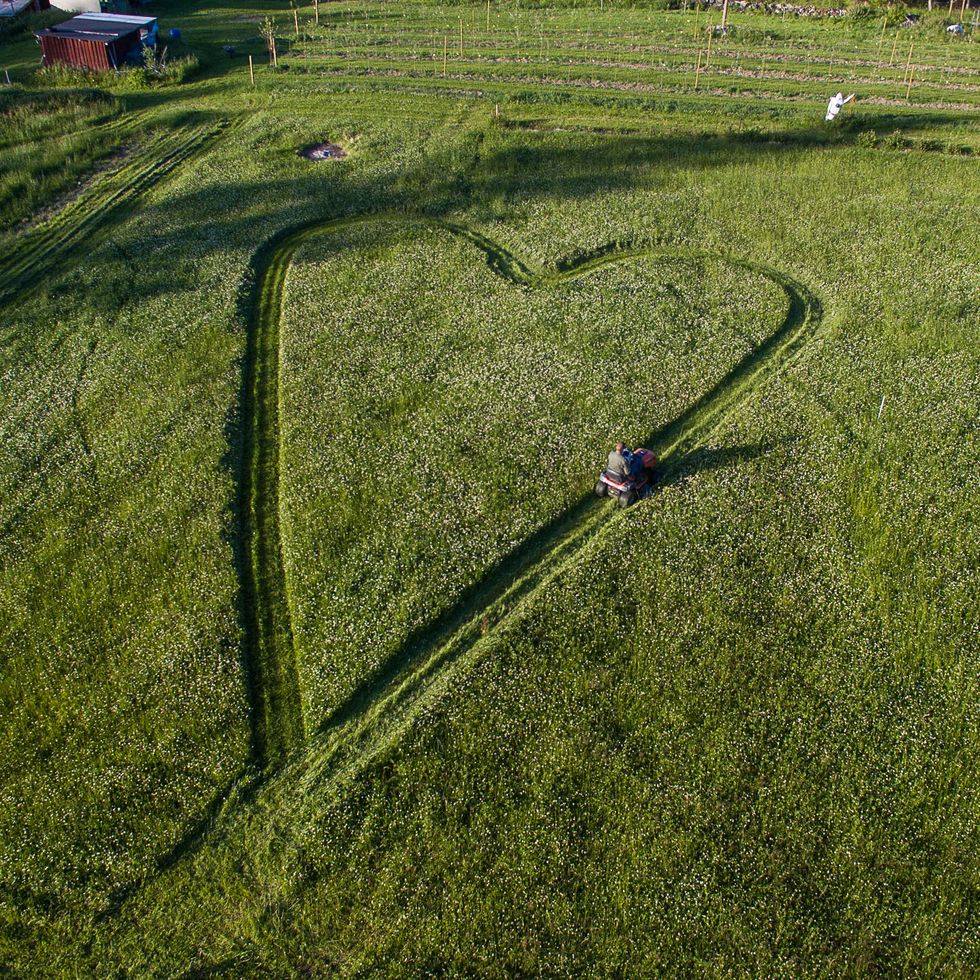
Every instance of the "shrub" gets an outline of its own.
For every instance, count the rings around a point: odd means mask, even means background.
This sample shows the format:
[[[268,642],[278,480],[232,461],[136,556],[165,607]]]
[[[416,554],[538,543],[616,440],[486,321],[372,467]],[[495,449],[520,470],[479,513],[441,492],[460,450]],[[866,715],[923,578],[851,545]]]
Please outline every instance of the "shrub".
[[[872,0],[868,2],[848,3],[848,16],[859,21],[875,21],[880,23],[884,17],[888,26],[895,26],[904,22],[909,9],[905,4],[890,2],[886,0]]]
[[[887,148],[892,149],[901,149],[905,148],[910,144],[904,136],[901,130],[897,129],[882,139],[882,145]]]
[[[151,53],[145,59],[145,64],[128,67],[116,71],[100,72],[58,64],[39,68],[34,74],[34,83],[56,88],[96,88],[108,91],[127,91],[144,89],[154,84],[176,85],[191,77],[199,68],[199,59],[192,54],[168,60],[163,56],[157,56],[152,49],[143,49]]]
[[[32,81],[36,84],[57,88],[104,87],[98,85],[98,78],[94,73],[60,64],[42,66],[35,73]]]
[[[144,62],[144,74],[148,80],[160,81],[169,84],[177,84],[190,77],[199,69],[200,63],[197,57],[193,55],[188,55],[168,60],[166,47],[161,51],[147,46],[143,48]]]

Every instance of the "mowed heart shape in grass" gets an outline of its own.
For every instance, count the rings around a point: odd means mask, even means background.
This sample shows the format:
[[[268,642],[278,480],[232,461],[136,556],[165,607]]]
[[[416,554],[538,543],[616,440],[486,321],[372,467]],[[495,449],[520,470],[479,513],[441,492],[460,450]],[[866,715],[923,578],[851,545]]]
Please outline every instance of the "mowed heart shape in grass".
[[[762,376],[794,355],[819,323],[820,307],[805,288],[777,270],[728,256],[650,250],[608,251],[563,269],[533,271],[502,246],[465,226],[420,218],[377,215],[300,228],[271,241],[256,257],[256,285],[248,310],[252,329],[243,374],[243,466],[240,484],[242,594],[257,760],[265,768],[277,766],[312,733],[326,728],[331,738],[375,722],[394,703],[399,717],[435,679],[436,672],[507,616],[612,516],[587,495],[614,437],[649,443],[671,464],[740,402]]]
[[[428,712],[451,697],[459,678],[515,627],[558,576],[604,533],[629,533],[629,514],[597,499],[590,490],[612,434],[647,434],[667,477],[732,413],[741,410],[764,377],[798,357],[819,327],[823,309],[806,287],[779,271],[743,258],[650,250],[609,251],[553,272],[531,270],[506,249],[469,227],[402,215],[332,221],[287,231],[258,251],[244,311],[249,329],[243,372],[238,561],[257,779],[248,780],[158,862],[157,872],[114,898],[114,911],[136,894],[143,909],[172,906],[168,871],[186,859],[197,865],[197,888],[180,895],[216,921],[229,907],[222,867],[250,862],[261,880],[286,880],[304,851],[311,813],[347,798],[357,779]],[[669,332],[666,313],[683,309],[685,296],[702,296],[684,330]],[[394,579],[375,556],[389,542],[398,562]],[[737,273],[709,284],[695,273],[710,267]],[[727,319],[731,328],[724,343],[709,347]],[[489,526],[474,545],[469,531]],[[665,366],[671,340],[677,356]]]
[[[446,681],[439,672],[509,615],[612,516],[586,495],[614,437],[648,442],[668,457],[706,435],[763,374],[792,356],[819,321],[819,307],[805,289],[774,270],[736,259],[687,253],[610,252],[561,271],[532,271],[505,249],[470,228],[422,219],[379,216],[300,229],[273,242],[258,256],[250,348],[246,363],[244,469],[241,485],[243,582],[258,755],[265,765],[275,765],[318,729],[337,742],[390,716],[378,733],[417,708],[422,692]]]

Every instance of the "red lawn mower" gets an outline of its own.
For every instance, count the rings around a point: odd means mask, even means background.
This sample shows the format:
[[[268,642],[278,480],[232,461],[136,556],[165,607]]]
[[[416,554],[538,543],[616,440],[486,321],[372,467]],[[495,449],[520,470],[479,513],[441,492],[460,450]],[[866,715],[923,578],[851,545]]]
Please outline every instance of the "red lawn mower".
[[[655,477],[654,469],[658,461],[657,455],[647,448],[638,448],[631,453],[629,458],[630,474],[624,477],[609,470],[603,470],[595,487],[595,494],[600,497],[615,497],[621,507],[627,507],[651,494]]]

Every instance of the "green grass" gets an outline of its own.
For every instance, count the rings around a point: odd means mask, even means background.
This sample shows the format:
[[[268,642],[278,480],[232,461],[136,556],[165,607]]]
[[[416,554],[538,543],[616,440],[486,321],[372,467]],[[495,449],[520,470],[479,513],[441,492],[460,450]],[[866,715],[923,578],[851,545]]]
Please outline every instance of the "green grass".
[[[48,218],[9,243],[9,250],[0,264],[4,285],[0,286],[0,298],[24,297],[30,289],[46,282],[60,265],[71,259],[81,246],[89,249],[95,240],[115,223],[129,214],[134,203],[173,169],[194,158],[221,131],[218,125],[184,125],[174,122],[168,127],[146,135],[131,161],[124,162],[112,172],[95,181],[93,187],[76,201],[67,202]]]
[[[0,337],[0,963],[16,975],[360,975],[976,973],[978,843],[976,432],[979,304],[976,265],[976,103],[979,66],[971,39],[953,43],[933,24],[914,34],[922,86],[905,102],[901,71],[877,56],[881,25],[742,16],[693,90],[694,13],[633,9],[495,6],[487,33],[484,7],[322,5],[319,30],[279,9],[282,71],[259,62],[256,88],[222,43],[259,54],[263,4],[168,7],[205,71],[179,86],[104,95],[68,94],[49,116],[14,111],[3,147],[27,181],[31,146],[60,126],[132,153],[99,175],[93,157],[72,159],[77,201],[48,185],[22,211],[52,208],[33,229],[7,236]],[[625,513],[587,495],[609,442],[620,433],[666,455],[659,493]],[[821,123],[828,93],[859,78],[866,94],[841,127]],[[309,165],[294,150],[325,138],[347,143],[345,162]],[[31,49],[17,36],[3,40],[24,106]],[[466,46],[446,69],[430,53],[463,16]]]
[[[479,610],[488,570],[508,582],[523,562],[522,542],[531,538],[547,554],[545,526],[582,519],[581,497],[592,488],[601,446],[625,430],[663,454],[677,440],[669,422],[689,405],[730,387],[735,364],[754,359],[764,339],[782,325],[787,297],[762,275],[680,255],[610,254],[556,273],[532,272],[485,237],[475,240],[517,288],[500,282],[472,256],[472,244],[443,245],[410,222],[406,233],[357,246],[363,230],[351,241],[327,239],[327,262],[303,256],[289,281],[281,402],[284,414],[283,480],[290,490],[283,496],[289,560],[307,716],[314,725],[346,700],[362,678],[377,670],[466,592]],[[362,279],[363,248],[376,271]],[[323,281],[344,285],[336,292],[322,288]],[[333,362],[338,369],[324,377],[323,364]],[[449,226],[465,238],[469,229]],[[397,319],[391,310],[412,311]]]
[[[0,231],[29,220],[54,197],[76,189],[79,179],[119,149],[119,143],[106,137],[106,127],[98,126],[119,111],[119,104],[110,94],[92,90],[78,90],[66,92],[32,91],[10,86],[0,93]]]

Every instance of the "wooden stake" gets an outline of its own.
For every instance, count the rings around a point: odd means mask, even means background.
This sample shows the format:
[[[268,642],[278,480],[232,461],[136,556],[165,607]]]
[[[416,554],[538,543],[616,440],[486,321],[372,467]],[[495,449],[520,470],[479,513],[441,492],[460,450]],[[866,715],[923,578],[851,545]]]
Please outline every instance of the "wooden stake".
[[[448,36],[444,36],[443,68],[443,77],[446,77],[447,71],[447,63],[448,41]]]
[[[722,13],[721,23],[721,27],[723,31],[727,28],[727,23],[729,0],[723,0]]]
[[[489,33],[490,29],[490,0],[487,0],[486,19],[486,32]]]
[[[949,5],[949,9],[948,14],[951,19],[953,12],[953,8],[955,0],[950,0]]]
[[[695,11],[696,13],[694,29],[694,36],[697,37],[698,36],[699,16],[700,9],[697,0],[696,0],[695,5]]]
[[[250,81],[253,88],[255,84],[254,74],[253,57],[249,53],[248,58],[250,77]]]
[[[294,17],[294,29],[297,41],[299,37],[298,20],[298,10],[294,5],[293,9]]]
[[[463,24],[461,16],[459,19],[459,55],[461,60],[463,56],[464,47],[463,42]]]
[[[315,25],[318,26],[319,22],[319,0],[313,0],[314,10]]]
[[[962,21],[964,17],[964,13],[966,8],[966,4],[967,0],[961,0],[960,20]]]
[[[906,68],[905,73],[903,80],[907,80],[909,72],[911,65],[912,56],[914,41],[910,45]]]
[[[5,69],[4,72],[7,86],[8,85],[12,85],[11,78],[10,80],[9,70]]]
[[[897,48],[899,37],[897,33],[894,41],[889,63],[889,68],[893,65]]]
[[[887,25],[887,16],[883,20],[882,31],[880,37],[876,59],[879,63],[880,68],[881,52],[885,33]]]
[[[906,95],[906,99],[909,100],[913,81],[914,75],[915,66],[913,65],[910,72],[908,79],[908,83]]]
[[[707,50],[705,60],[705,68],[707,69],[710,63],[711,46],[712,42],[713,31],[711,30],[709,25],[708,35]]]
[[[701,69],[701,63],[702,51],[700,46],[698,50],[698,55],[695,76],[695,83],[694,88],[695,92],[698,88],[699,82],[699,77]]]

